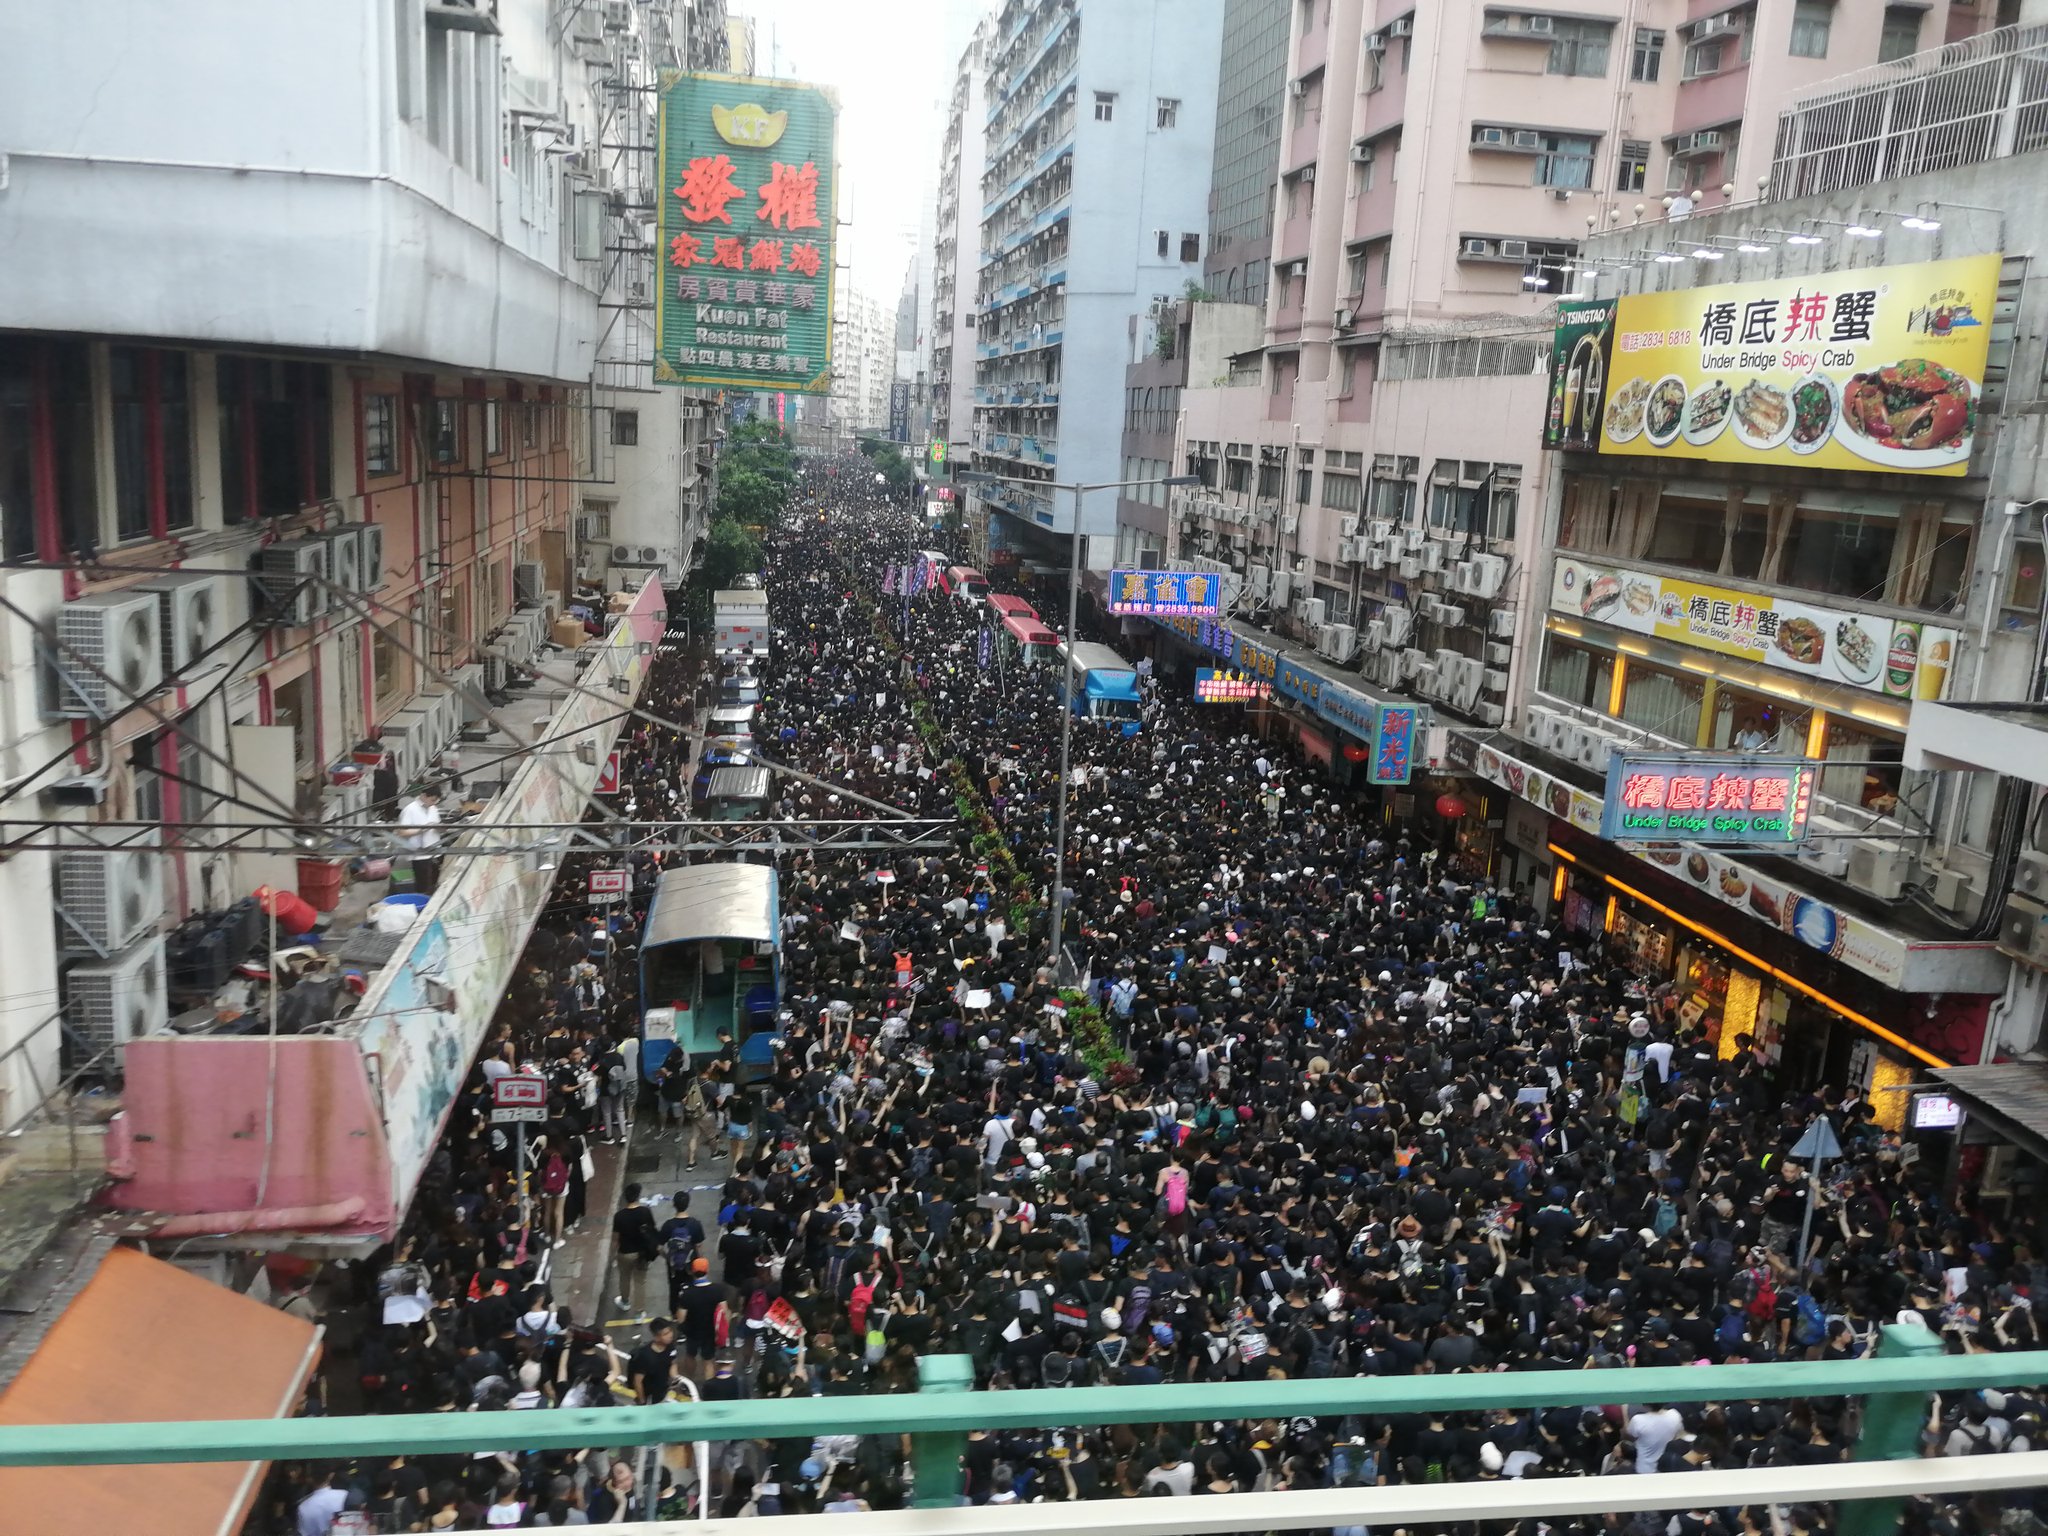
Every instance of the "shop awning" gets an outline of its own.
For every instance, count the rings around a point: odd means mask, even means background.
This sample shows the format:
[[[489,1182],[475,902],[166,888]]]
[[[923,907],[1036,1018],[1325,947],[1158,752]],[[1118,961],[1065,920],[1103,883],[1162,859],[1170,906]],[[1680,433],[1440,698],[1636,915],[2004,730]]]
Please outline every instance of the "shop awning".
[[[293,1413],[319,1355],[319,1328],[132,1249],[114,1248],[55,1322],[0,1399],[0,1426],[282,1417]],[[0,1469],[0,1504],[8,1530],[149,1532],[151,1536],[229,1536],[240,1528],[261,1483],[263,1463],[241,1462],[120,1467]]]
[[[1933,1073],[1975,1115],[2006,1140],[2027,1150],[2034,1157],[2048,1163],[2048,1063],[2018,1061],[1939,1069]]]

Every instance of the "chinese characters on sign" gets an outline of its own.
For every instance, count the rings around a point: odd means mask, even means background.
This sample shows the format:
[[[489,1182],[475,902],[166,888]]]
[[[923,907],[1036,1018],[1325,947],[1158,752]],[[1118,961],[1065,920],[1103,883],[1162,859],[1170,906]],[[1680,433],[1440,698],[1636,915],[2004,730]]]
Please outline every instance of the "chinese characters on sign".
[[[1201,572],[1115,569],[1109,573],[1109,611],[1113,614],[1139,616],[1214,616],[1220,610],[1221,584],[1217,577]]]
[[[1969,472],[2002,259],[1994,254],[1912,264],[1805,274],[1766,281],[1639,294],[1610,301],[1559,305],[1544,445],[1614,456],[1647,456],[1735,463],[1960,475]]]
[[[1413,738],[1416,725],[1416,712],[1413,708],[1394,705],[1385,705],[1380,708],[1369,782],[1375,785],[1401,785],[1409,782],[1412,771]]]
[[[657,287],[655,379],[659,382],[762,387],[814,393],[828,388],[832,298],[835,107],[820,88],[791,82],[663,71],[660,88],[658,251],[664,264]]]
[[[1271,685],[1244,675],[1200,667],[1196,672],[1195,698],[1198,703],[1232,703],[1270,699]]]
[[[1683,840],[1703,844],[1789,843],[1804,839],[1810,814],[1814,771],[1803,758],[1780,763],[1745,755],[1693,753],[1662,756],[1618,755],[1611,760],[1600,836],[1617,841]]]

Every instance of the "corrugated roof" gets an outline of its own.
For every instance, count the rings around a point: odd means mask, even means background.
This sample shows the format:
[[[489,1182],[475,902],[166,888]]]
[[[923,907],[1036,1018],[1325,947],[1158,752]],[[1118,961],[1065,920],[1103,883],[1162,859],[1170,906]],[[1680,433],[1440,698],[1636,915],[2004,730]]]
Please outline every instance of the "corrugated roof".
[[[1932,1074],[1962,1098],[1973,1113],[1982,1118],[2007,1139],[2027,1148],[2038,1158],[2048,1161],[2048,1062],[2008,1062],[1938,1069]]]
[[[773,867],[755,864],[725,863],[684,867],[666,872],[659,881],[641,947],[643,951],[655,945],[706,938],[739,938],[770,942],[778,936],[776,877]]]

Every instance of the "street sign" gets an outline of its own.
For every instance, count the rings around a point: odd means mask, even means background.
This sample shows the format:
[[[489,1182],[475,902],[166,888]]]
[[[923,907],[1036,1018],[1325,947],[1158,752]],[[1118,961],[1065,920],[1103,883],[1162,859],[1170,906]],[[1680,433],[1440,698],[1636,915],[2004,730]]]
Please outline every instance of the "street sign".
[[[546,1123],[547,1112],[544,1106],[520,1106],[498,1107],[491,1111],[491,1124],[522,1123]]]
[[[589,872],[587,883],[587,896],[590,904],[604,904],[625,901],[629,878],[629,871],[600,869]]]
[[[613,749],[609,754],[595,786],[595,793],[608,795],[617,793],[619,788],[619,752]]]
[[[510,1074],[494,1078],[492,1085],[492,1101],[495,1108],[502,1109],[520,1107],[545,1108],[547,1097],[547,1079],[537,1074]]]
[[[1791,1157],[1807,1160],[1840,1158],[1842,1147],[1832,1125],[1825,1116],[1817,1116],[1791,1150]]]

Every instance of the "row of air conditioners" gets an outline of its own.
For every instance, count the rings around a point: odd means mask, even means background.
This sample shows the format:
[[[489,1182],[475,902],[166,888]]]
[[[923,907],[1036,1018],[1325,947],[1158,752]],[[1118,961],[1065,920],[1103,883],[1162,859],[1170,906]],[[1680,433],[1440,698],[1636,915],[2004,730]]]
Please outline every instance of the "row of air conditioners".
[[[380,743],[391,755],[395,770],[402,783],[428,776],[443,752],[454,743],[463,726],[462,710],[455,693],[446,689],[424,690],[380,726]]]
[[[1387,649],[1368,656],[1361,666],[1361,674],[1372,682],[1389,689],[1398,689],[1404,683],[1402,653],[1392,649]]]
[[[369,606],[361,601],[381,589],[383,582],[384,528],[372,522],[325,529],[259,548],[252,566],[250,606],[252,621],[266,627],[298,628],[331,611],[350,618],[364,618]]]
[[[1425,594],[1417,599],[1416,611],[1424,618],[1443,626],[1462,627],[1467,619],[1466,610],[1463,606],[1445,603],[1430,595]]]
[[[1541,706],[1532,706],[1527,712],[1523,733],[1534,746],[1566,761],[1596,772],[1604,772],[1613,753],[1626,749],[1632,738],[1584,722],[1572,716]]]
[[[1489,600],[1496,598],[1504,586],[1508,571],[1508,562],[1504,556],[1480,554],[1457,563],[1453,569],[1453,586],[1457,592]]]

